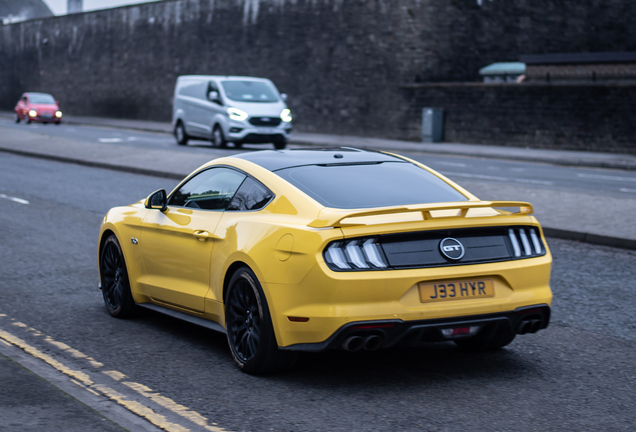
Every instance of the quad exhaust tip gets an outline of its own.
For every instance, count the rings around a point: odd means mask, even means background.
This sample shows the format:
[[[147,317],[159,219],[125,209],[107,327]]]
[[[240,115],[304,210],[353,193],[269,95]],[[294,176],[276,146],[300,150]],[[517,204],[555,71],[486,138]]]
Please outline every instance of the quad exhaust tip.
[[[529,333],[536,333],[541,327],[542,323],[540,319],[527,319],[520,322],[517,327],[517,334],[523,335]]]
[[[354,335],[350,336],[342,343],[341,347],[345,350],[349,351],[354,352],[358,351],[362,349],[371,350],[376,350],[380,348],[384,339],[380,336],[375,334],[364,337],[358,335]]]
[[[342,347],[344,349],[348,351],[354,352],[358,351],[364,347],[364,339],[360,336],[350,336],[343,342]]]

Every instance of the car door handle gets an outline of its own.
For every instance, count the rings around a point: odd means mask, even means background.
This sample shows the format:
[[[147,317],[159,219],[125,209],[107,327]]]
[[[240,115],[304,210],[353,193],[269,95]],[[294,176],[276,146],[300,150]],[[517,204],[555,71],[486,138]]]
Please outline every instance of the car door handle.
[[[211,237],[209,232],[204,230],[197,230],[193,232],[193,235],[200,241],[204,241],[209,238]]]

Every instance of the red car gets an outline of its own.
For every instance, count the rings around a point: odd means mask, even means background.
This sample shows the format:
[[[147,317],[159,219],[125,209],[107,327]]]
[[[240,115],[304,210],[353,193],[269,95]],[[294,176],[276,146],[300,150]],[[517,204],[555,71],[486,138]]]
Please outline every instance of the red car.
[[[18,102],[15,108],[15,120],[17,124],[22,120],[26,120],[27,123],[35,122],[60,124],[62,117],[62,113],[59,108],[59,103],[50,94],[42,93],[24,93]]]

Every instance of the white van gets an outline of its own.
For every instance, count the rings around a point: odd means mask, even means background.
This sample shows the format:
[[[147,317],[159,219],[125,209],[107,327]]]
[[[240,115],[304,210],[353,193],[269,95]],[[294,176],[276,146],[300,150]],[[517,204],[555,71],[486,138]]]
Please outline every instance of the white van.
[[[291,129],[291,113],[285,103],[286,95],[280,93],[270,80],[262,78],[231,76],[193,76],[179,76],[175,87],[172,123],[178,145],[186,145],[189,139],[201,139],[210,140],[215,147],[225,147],[229,141],[239,148],[245,143],[272,143],[277,150],[285,148]]]

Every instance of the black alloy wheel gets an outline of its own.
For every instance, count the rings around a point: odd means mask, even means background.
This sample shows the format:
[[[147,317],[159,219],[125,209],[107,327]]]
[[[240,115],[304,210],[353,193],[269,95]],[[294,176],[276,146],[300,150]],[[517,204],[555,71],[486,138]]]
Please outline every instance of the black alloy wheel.
[[[249,374],[260,374],[291,369],[297,360],[297,353],[278,349],[267,304],[259,282],[253,272],[248,267],[241,267],[234,274],[229,284],[225,308],[226,329],[228,341],[234,360],[240,369]]]
[[[187,145],[189,136],[187,135],[184,127],[182,122],[178,121],[175,127],[174,134],[178,145]]]
[[[213,130],[212,137],[212,145],[217,148],[225,148],[227,144],[227,141],[226,141],[222,130],[220,126],[216,125]]]
[[[104,302],[109,313],[114,317],[123,318],[131,316],[135,311],[135,304],[131,293],[126,266],[120,245],[115,235],[110,235],[105,241],[102,248],[100,256],[100,266],[101,286]]]

